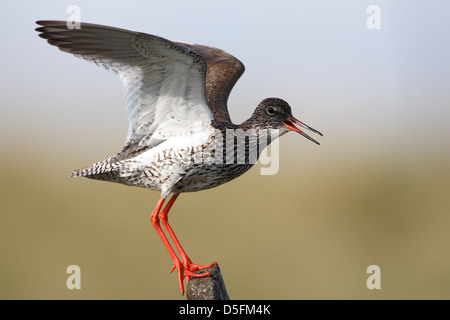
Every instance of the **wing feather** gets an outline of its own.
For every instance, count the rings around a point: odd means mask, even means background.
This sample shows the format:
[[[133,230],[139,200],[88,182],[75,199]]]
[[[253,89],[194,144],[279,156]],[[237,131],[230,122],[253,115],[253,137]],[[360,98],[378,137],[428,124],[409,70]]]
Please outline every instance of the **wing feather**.
[[[129,126],[125,147],[137,144],[144,148],[151,148],[175,134],[168,129],[178,126],[181,130],[175,130],[176,134],[183,134],[182,128],[187,131],[194,121],[202,121],[209,124],[213,119],[213,115],[208,107],[205,86],[207,65],[203,58],[194,51],[187,47],[157,36],[117,28],[85,23],[81,23],[80,29],[69,29],[64,21],[36,21],[41,27],[37,28],[40,37],[47,39],[48,43],[57,47],[61,50],[101,66],[118,74],[124,86],[127,106],[126,112]]]
[[[232,123],[229,115],[227,103],[230,93],[234,86],[245,70],[244,65],[238,59],[222,50],[217,48],[201,45],[182,42],[176,42],[189,48],[200,55],[207,62],[206,85],[206,93],[209,107],[214,116],[217,121],[228,123]]]

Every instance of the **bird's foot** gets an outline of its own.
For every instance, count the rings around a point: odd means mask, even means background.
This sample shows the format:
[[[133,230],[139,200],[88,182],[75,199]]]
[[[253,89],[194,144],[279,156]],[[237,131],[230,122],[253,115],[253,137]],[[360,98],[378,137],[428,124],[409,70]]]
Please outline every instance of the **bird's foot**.
[[[194,272],[199,271],[213,267],[215,264],[216,266],[216,262],[206,265],[196,265],[198,264],[193,263],[188,259],[186,260],[182,260],[182,263],[189,271]]]
[[[210,264],[206,265],[199,265],[194,263],[186,256],[187,257],[182,257],[182,261],[181,264],[188,270],[192,272],[200,271],[206,269],[210,268],[217,264],[217,262],[214,262]],[[175,262],[173,268],[172,266],[171,272],[173,272],[176,268]]]
[[[198,265],[191,262],[188,263],[189,267],[187,267],[178,260],[174,261],[174,265],[171,270],[172,273],[176,268],[178,271],[178,278],[181,291],[182,294],[184,294],[184,288],[183,281],[186,276],[188,284],[190,277],[200,278],[210,276],[209,272],[198,274],[193,272],[205,269],[210,267],[216,264],[215,262],[212,264],[204,266]]]

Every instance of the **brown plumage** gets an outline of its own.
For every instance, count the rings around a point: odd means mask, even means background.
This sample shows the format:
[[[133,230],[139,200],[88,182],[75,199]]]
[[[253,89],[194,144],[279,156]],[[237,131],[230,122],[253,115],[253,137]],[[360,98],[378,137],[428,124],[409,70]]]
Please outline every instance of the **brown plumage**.
[[[245,70],[244,64],[233,56],[220,49],[206,46],[181,42],[176,42],[189,48],[200,55],[201,55],[207,64],[206,83],[206,93],[209,107],[214,115],[215,120],[226,123],[232,123],[228,110],[227,104],[228,98],[232,89]]]

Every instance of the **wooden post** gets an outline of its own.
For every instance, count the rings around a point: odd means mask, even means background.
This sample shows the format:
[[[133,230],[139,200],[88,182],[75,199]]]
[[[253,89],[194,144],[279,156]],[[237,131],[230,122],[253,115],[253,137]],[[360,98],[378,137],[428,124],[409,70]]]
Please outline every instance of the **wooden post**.
[[[212,267],[207,269],[196,272],[197,273],[201,273],[210,272],[211,276],[202,278],[191,278],[187,286],[186,292],[186,296],[187,300],[230,300],[228,295],[226,289],[218,264],[217,264]]]

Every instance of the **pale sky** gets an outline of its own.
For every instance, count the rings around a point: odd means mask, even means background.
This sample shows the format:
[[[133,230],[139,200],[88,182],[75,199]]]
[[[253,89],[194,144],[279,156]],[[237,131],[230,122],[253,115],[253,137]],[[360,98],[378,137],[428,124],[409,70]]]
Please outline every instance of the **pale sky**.
[[[323,143],[333,146],[364,142],[365,146],[400,145],[415,143],[434,144],[441,150],[450,137],[450,92],[449,88],[450,64],[449,17],[450,1],[341,1],[329,0],[307,1],[79,1],[18,1],[2,1],[0,15],[2,48],[1,53],[1,106],[0,115],[1,145],[9,145],[14,140],[29,142],[34,139],[41,144],[61,143],[58,139],[87,142],[83,135],[96,137],[98,143],[109,137],[123,143],[126,133],[125,105],[121,83],[116,75],[58,50],[37,36],[35,21],[42,19],[67,19],[68,5],[79,5],[82,21],[119,27],[153,34],[168,38],[218,47],[236,56],[246,65],[246,71],[233,90],[229,101],[231,117],[237,124],[249,117],[258,103],[266,97],[277,96],[289,102],[296,117],[324,133]],[[380,10],[380,29],[367,29],[367,7],[375,4]]]

